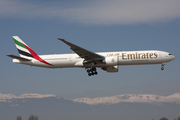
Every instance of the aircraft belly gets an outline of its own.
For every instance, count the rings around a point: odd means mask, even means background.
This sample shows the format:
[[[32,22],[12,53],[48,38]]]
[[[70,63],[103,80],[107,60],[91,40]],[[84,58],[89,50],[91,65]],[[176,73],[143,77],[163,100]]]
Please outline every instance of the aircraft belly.
[[[59,60],[57,61],[49,61],[53,66],[55,68],[62,68],[75,67],[75,65],[76,61],[70,60],[72,61],[63,60]]]

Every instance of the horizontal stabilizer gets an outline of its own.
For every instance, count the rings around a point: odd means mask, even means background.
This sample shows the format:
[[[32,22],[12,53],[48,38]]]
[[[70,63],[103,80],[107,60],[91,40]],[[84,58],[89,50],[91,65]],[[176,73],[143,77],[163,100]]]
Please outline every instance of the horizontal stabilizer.
[[[12,58],[17,59],[23,61],[32,61],[29,59],[25,58],[13,55],[6,55]]]

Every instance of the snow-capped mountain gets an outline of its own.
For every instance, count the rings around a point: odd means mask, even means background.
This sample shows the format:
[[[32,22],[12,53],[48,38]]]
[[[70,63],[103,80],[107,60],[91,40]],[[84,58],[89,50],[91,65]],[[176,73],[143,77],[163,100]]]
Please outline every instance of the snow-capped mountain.
[[[14,99],[18,99],[31,98],[42,98],[53,97],[57,97],[55,95],[51,94],[47,94],[43,95],[35,93],[34,94],[30,93],[20,95],[6,94],[1,94],[0,92],[0,102],[7,102]]]
[[[107,97],[89,98],[79,98],[71,100],[58,97],[52,94],[43,94],[45,95],[37,94],[31,94],[26,94],[19,95],[7,94],[0,94],[0,120],[6,120],[15,119],[18,115],[22,116],[23,120],[28,118],[28,116],[32,114],[37,115],[40,119],[45,120],[57,120],[61,119],[68,120],[76,119],[79,120],[101,120],[99,119],[107,120],[111,119],[116,120],[122,119],[123,120],[131,120],[129,119],[144,120],[159,119],[162,117],[166,117],[170,119],[170,120],[179,117],[180,105],[180,93],[173,94],[168,96],[163,96],[147,94],[128,94],[112,96]],[[161,103],[159,104],[153,104],[155,103]]]
[[[171,103],[175,103],[180,104],[180,93],[176,93],[168,96],[163,96],[152,94],[125,94],[113,96],[103,97],[91,98],[86,97],[84,98],[80,98],[74,99],[71,101],[75,102],[84,103],[92,105],[103,104],[116,104],[121,102],[138,103]],[[52,94],[47,94],[41,95],[43,94],[36,94],[28,93],[26,94],[19,95],[7,94],[0,94],[0,102],[8,102],[15,99],[35,98],[42,98],[55,97],[59,98],[56,95]]]
[[[133,102],[140,103],[159,103],[163,102],[174,103],[180,104],[180,93],[176,93],[168,96],[163,96],[151,94],[125,94],[113,96],[105,97],[90,98],[84,97],[86,98],[79,98],[72,100],[75,102],[85,103],[88,104],[92,105],[103,104],[114,104],[122,102],[126,102],[135,103]]]

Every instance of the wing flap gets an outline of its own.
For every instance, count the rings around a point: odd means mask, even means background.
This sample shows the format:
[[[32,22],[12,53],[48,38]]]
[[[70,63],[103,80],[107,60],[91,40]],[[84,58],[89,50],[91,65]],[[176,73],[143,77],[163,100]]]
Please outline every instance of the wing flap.
[[[80,47],[69,42],[63,39],[59,38],[56,38],[60,40],[69,46],[70,46],[71,50],[72,50],[82,58],[84,58],[86,60],[103,60],[104,58],[104,57],[98,54],[92,52]]]
[[[28,59],[21,57],[13,55],[6,55],[9,57],[23,61],[30,61],[32,60]]]

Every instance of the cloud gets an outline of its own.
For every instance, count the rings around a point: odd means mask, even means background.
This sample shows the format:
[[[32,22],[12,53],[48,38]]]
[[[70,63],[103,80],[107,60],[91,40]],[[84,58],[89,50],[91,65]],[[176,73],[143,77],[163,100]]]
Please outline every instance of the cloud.
[[[67,3],[49,1],[51,2],[29,2],[21,0],[0,0],[0,17],[9,17],[28,18],[32,18],[55,19],[84,24],[100,24],[104,25],[121,24],[133,24],[146,23],[167,22],[170,20],[175,19],[180,17],[180,0],[135,0],[137,1],[131,0],[100,0],[88,2],[77,1],[77,3],[73,2],[71,3],[67,2]]]

